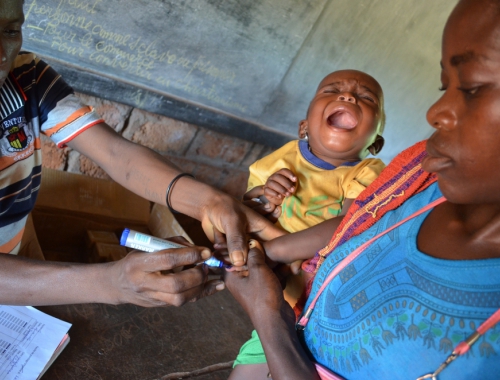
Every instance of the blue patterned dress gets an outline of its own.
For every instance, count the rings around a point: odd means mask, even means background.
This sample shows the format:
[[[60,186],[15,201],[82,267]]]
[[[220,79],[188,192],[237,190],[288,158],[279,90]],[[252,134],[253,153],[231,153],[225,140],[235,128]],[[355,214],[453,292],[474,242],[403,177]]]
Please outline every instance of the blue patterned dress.
[[[348,379],[413,379],[436,370],[457,344],[469,335],[486,319],[500,307],[500,259],[453,261],[433,258],[419,251],[416,244],[418,231],[429,211],[395,229],[375,242],[333,280],[320,297],[304,332],[307,347],[317,362]],[[439,376],[439,380],[474,379],[500,379],[500,325],[486,332],[467,354],[457,359]],[[310,302],[329,273],[340,261],[361,244],[442,195],[436,183],[410,199],[397,209],[386,214],[371,228],[346,242],[330,254],[317,273],[309,298]]]

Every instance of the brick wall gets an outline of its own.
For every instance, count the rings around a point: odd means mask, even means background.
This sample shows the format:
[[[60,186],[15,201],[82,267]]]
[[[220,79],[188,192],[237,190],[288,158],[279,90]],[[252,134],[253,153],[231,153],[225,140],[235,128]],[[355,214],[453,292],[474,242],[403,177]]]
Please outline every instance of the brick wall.
[[[198,179],[222,190],[235,197],[240,198],[245,191],[248,174],[248,166],[256,160],[270,153],[273,149],[268,147],[232,137],[190,124],[147,112],[117,103],[81,94],[78,94],[86,104],[92,105],[108,124],[124,137],[132,141],[148,147],[166,157],[183,171],[191,173]],[[84,174],[94,177],[109,179],[105,172],[88,158],[69,148],[59,149],[46,137],[42,135],[43,166],[55,169]]]

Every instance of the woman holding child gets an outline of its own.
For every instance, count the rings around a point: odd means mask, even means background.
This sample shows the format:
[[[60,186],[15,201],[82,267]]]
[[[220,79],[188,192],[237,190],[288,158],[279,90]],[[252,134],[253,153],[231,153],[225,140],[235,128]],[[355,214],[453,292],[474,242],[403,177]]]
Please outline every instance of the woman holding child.
[[[331,241],[313,260],[315,276],[297,334],[294,313],[284,300],[279,282],[265,264],[264,256],[259,249],[251,249],[248,260],[248,273],[236,272],[226,273],[226,285],[249,314],[261,338],[268,364],[237,366],[231,378],[265,378],[269,370],[273,379],[298,379],[335,378],[333,373],[349,379],[425,378],[454,379],[496,379],[500,371],[500,362],[496,357],[500,349],[500,334],[495,326],[500,305],[500,197],[499,187],[500,107],[500,0],[461,0],[450,16],[443,35],[441,80],[443,95],[428,111],[427,118],[436,131],[427,142],[417,144],[397,157],[352,205]],[[449,364],[438,374],[438,368],[453,351]],[[348,264],[343,259],[349,255]]]

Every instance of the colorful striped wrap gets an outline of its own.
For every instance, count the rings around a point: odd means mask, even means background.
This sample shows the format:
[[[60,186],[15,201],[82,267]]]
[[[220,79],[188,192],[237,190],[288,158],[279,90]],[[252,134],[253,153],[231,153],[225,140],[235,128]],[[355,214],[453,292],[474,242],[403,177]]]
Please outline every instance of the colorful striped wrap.
[[[371,227],[387,212],[395,209],[415,194],[423,190],[436,181],[438,177],[433,173],[428,173],[422,170],[421,163],[426,154],[425,147],[426,141],[421,141],[399,154],[382,172],[379,177],[360,194],[352,204],[343,220],[333,235],[328,245],[316,253],[312,259],[304,262],[302,268],[306,273],[306,278],[310,277],[305,292],[295,307],[296,314],[300,313],[310,292],[312,281],[316,272],[329,254],[352,237],[358,235]]]

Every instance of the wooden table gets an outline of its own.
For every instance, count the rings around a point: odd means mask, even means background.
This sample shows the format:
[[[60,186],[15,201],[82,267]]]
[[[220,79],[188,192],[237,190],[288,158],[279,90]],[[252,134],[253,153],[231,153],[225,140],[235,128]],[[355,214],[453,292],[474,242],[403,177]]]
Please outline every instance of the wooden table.
[[[252,328],[250,320],[228,291],[225,290],[215,295],[180,307],[146,308],[130,305],[117,306],[98,304],[70,305],[38,307],[41,311],[71,323],[69,344],[52,365],[41,380],[59,379],[63,380],[80,379],[90,380],[99,379],[132,379],[147,380],[172,378],[167,375],[178,372],[190,372],[210,366],[233,361],[242,344],[249,338]],[[195,380],[227,379],[231,369],[225,369],[194,377]]]

